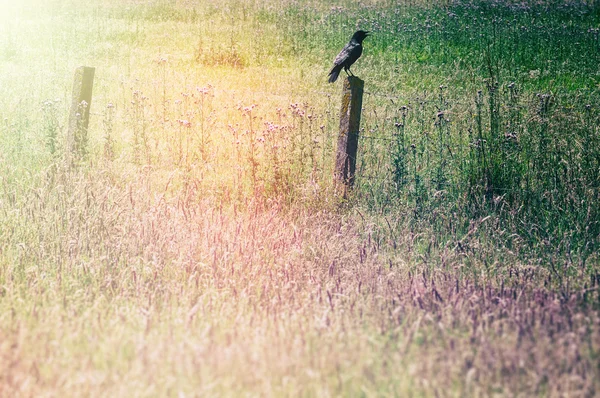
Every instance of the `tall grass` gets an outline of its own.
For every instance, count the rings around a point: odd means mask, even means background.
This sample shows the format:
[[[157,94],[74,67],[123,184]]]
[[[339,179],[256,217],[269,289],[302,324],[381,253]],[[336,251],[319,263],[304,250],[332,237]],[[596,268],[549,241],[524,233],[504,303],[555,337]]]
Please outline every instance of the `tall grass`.
[[[86,5],[28,0],[0,13],[0,86],[0,271],[0,396],[492,396],[595,396],[598,392],[600,281],[598,268],[600,152],[598,106],[598,6],[588,2],[421,2],[221,1],[207,3],[99,0]],[[331,186],[339,107],[339,86],[325,84],[330,61],[358,27],[374,31],[353,71],[366,80],[356,184],[348,199],[337,197]],[[73,68],[84,63],[97,67],[90,128],[78,151],[85,156],[75,165],[70,164],[65,128]]]

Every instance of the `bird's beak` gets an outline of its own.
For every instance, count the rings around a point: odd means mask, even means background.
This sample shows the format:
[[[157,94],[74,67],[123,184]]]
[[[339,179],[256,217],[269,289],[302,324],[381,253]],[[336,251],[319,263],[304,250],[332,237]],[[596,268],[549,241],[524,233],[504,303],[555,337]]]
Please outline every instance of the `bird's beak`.
[[[366,33],[365,37],[367,37],[371,36],[371,32],[369,31],[364,32]]]

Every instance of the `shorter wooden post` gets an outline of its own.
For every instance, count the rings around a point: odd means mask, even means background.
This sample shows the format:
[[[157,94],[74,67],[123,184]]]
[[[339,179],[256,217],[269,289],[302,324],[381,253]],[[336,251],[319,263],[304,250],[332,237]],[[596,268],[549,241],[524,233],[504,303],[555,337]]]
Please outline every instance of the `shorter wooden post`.
[[[76,69],[75,73],[72,98],[67,137],[67,156],[71,161],[82,158],[86,155],[87,149],[89,117],[92,98],[93,84],[95,68],[82,66]]]
[[[334,183],[337,188],[343,188],[343,197],[346,197],[347,190],[353,186],[355,174],[361,113],[364,81],[354,76],[350,76],[344,81],[340,120],[340,126],[334,176]]]

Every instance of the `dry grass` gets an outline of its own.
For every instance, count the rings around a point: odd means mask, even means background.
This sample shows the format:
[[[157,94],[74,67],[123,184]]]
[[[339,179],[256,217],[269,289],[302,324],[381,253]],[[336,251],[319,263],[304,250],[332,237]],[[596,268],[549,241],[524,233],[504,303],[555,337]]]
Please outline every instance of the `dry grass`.
[[[556,222],[566,233],[558,236],[529,221],[502,195],[461,210],[467,199],[460,177],[476,166],[467,157],[476,154],[462,135],[482,117],[473,96],[482,81],[476,71],[435,64],[430,45],[440,47],[446,34],[456,34],[457,51],[467,59],[473,55],[460,46],[462,21],[451,32],[431,31],[423,19],[411,24],[393,24],[395,2],[372,1],[363,9],[343,1],[334,9],[320,1],[247,3],[226,0],[196,7],[189,2],[95,1],[87,9],[66,3],[29,1],[2,8],[0,50],[0,158],[0,397],[87,396],[425,396],[594,397],[600,392],[600,278],[593,234],[599,224],[591,205],[598,194],[592,174],[579,178],[579,194],[577,226],[566,216]],[[381,19],[380,31],[358,68],[372,82],[362,125],[375,141],[363,140],[357,193],[343,202],[331,192],[332,157],[337,125],[337,88],[324,85],[328,65],[318,63],[333,56],[353,23],[374,23]],[[88,152],[73,168],[65,163],[64,128],[73,68],[85,62],[97,67]],[[569,173],[576,175],[597,163],[594,151],[578,150],[596,142],[593,109],[578,102],[543,114],[559,148],[571,141]],[[521,135],[539,125],[531,91],[513,104],[500,97],[503,119],[493,126],[518,126]],[[437,5],[410,4],[400,10],[439,17]],[[437,169],[455,187],[438,191]],[[414,53],[390,51],[392,45],[414,46]],[[405,156],[411,142],[420,148],[413,161]],[[555,188],[548,197],[575,198]],[[306,35],[289,35],[298,26],[307,26]],[[402,129],[407,141],[389,143]],[[418,182],[431,191],[423,202]],[[428,129],[448,141],[429,140]],[[441,94],[440,82],[456,82]],[[394,94],[392,99],[375,95],[381,90]],[[364,10],[373,21],[356,20]],[[410,105],[404,120],[400,101]],[[538,55],[522,51],[527,63]],[[517,88],[544,82],[527,80]],[[321,13],[327,17],[317,21],[308,17]],[[578,40],[577,31],[570,29],[570,40]],[[440,123],[447,109],[451,122]],[[431,35],[419,41],[421,28]],[[402,61],[402,70],[387,67]],[[527,166],[529,151],[520,160]],[[250,32],[261,34],[260,44]],[[484,130],[491,137],[500,131]]]
[[[408,226],[394,226],[391,233],[405,233],[394,240],[387,225],[351,210],[287,208],[276,201],[250,201],[242,209],[232,205],[219,206],[181,189],[152,190],[150,182],[162,179],[151,172],[124,173],[100,167],[88,174],[49,171],[35,192],[25,187],[13,190],[12,212],[2,205],[3,259],[14,259],[1,268],[1,383],[3,396],[105,396],[288,395],[489,396],[593,396],[598,389],[597,364],[599,316],[589,305],[598,299],[597,281],[586,291],[553,289],[552,275],[508,255],[494,254],[490,247],[474,246],[465,252],[409,232]],[[488,272],[481,266],[493,260]]]

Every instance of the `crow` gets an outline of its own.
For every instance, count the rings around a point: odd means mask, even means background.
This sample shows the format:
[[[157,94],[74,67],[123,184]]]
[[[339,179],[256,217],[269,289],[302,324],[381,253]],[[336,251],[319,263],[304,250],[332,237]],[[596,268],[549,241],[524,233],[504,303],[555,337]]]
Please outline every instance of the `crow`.
[[[334,61],[334,65],[329,74],[329,83],[332,83],[336,81],[343,67],[347,74],[354,76],[350,70],[351,65],[362,55],[362,42],[369,35],[369,31],[358,30],[360,31],[355,32],[348,44],[347,44],[337,56]]]

